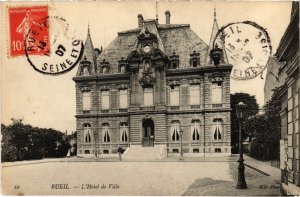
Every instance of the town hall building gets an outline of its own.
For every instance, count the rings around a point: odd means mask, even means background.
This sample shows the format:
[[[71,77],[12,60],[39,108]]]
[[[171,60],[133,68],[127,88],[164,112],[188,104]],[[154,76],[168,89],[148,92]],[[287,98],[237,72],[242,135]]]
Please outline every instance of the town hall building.
[[[116,38],[104,49],[94,48],[89,28],[82,57],[76,75],[73,79],[76,84],[76,106],[77,138],[78,155],[111,154],[117,153],[118,146],[129,149],[138,148],[142,152],[150,147],[160,147],[159,153],[163,149],[168,154],[178,154],[182,150],[185,155],[204,156],[219,156],[230,155],[231,151],[230,104],[230,74],[232,67],[228,62],[223,46],[214,45],[214,41],[218,31],[218,26],[215,13],[214,22],[209,45],[202,41],[193,31],[188,24],[171,24],[171,12],[165,11],[166,24],[159,24],[158,19],[144,20],[143,16],[139,13],[137,28],[125,31],[119,32]],[[220,61],[215,64],[211,52],[212,48],[220,51]]]

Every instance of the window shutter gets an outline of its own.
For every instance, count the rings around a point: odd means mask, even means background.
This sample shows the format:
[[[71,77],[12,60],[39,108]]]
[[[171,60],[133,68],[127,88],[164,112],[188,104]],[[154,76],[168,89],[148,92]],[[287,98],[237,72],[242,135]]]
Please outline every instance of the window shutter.
[[[121,109],[126,108],[128,108],[128,101],[127,90],[120,90],[119,93],[119,106]]]
[[[83,92],[83,110],[91,110],[91,92]]]
[[[110,104],[109,99],[109,91],[102,91],[101,94],[101,109],[109,109]]]
[[[212,86],[211,90],[212,92],[212,103],[222,103],[222,85],[217,83],[213,83]]]
[[[144,105],[147,106],[153,106],[153,88],[144,88]]]
[[[175,87],[170,87],[170,106],[179,106],[179,96],[180,98],[179,93],[179,86],[173,86]]]
[[[200,86],[198,85],[191,85],[190,88],[190,104],[193,105],[199,105],[200,103]]]

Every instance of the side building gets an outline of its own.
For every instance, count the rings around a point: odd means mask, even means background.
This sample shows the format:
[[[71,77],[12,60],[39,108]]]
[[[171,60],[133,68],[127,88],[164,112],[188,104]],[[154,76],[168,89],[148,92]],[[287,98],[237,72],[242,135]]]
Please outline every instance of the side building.
[[[293,1],[292,6],[291,17],[290,22],[279,44],[277,51],[275,55],[277,60],[280,62],[276,73],[278,77],[279,81],[283,81],[274,93],[274,97],[280,101],[281,105],[281,110],[280,114],[281,120],[281,129],[280,152],[280,161],[282,188],[287,194],[295,195],[299,195],[300,187],[300,161],[299,157],[300,151],[299,113],[299,92],[300,88],[299,73],[299,2]]]
[[[76,84],[76,105],[77,139],[78,154],[85,156],[96,154],[113,154],[117,152],[118,145],[125,147],[133,146],[146,147],[154,147],[163,146],[171,153],[180,153],[182,140],[183,152],[198,156],[221,156],[230,155],[231,151],[230,141],[231,137],[230,118],[230,74],[232,66],[228,64],[226,55],[221,44],[213,46],[218,29],[216,17],[214,21],[210,45],[205,44],[190,28],[189,24],[170,24],[170,12],[166,11],[166,24],[159,24],[157,20],[144,20],[142,15],[138,15],[138,28],[120,32],[117,37],[103,50],[94,49],[89,29],[77,75],[73,79]],[[220,58],[220,65],[214,65],[209,55],[211,49],[221,52],[214,54]]]

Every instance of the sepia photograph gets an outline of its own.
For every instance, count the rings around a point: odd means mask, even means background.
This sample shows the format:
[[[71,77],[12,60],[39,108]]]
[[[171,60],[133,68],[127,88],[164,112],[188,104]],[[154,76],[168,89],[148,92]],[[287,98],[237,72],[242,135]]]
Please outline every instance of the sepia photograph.
[[[53,195],[98,196],[299,196],[300,192],[299,71],[299,1],[248,1],[124,0],[76,1],[0,1],[1,69],[1,195],[49,196]]]

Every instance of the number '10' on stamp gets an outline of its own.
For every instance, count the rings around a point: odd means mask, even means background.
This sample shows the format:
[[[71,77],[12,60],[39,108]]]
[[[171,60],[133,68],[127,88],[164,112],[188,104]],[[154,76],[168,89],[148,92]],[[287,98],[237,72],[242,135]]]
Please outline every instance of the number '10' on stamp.
[[[44,28],[42,23],[48,16],[48,6],[32,6],[28,7],[8,7],[9,23],[9,34],[10,38],[9,47],[9,53],[11,57],[25,55],[25,46],[31,45],[29,43],[24,43],[27,42],[26,37],[31,29],[33,25],[39,26],[40,28]],[[49,48],[49,33],[48,29],[45,31],[39,31],[36,36],[37,39],[44,43],[46,43]],[[45,51],[50,49],[43,48],[36,46],[32,46],[38,48],[38,50],[34,50],[30,52],[33,55],[44,55]],[[38,45],[38,42],[33,43]]]

